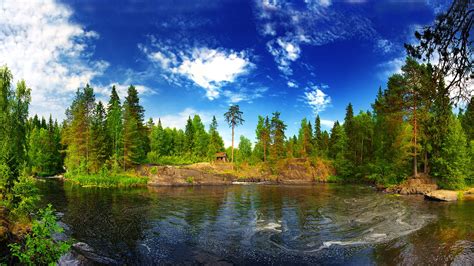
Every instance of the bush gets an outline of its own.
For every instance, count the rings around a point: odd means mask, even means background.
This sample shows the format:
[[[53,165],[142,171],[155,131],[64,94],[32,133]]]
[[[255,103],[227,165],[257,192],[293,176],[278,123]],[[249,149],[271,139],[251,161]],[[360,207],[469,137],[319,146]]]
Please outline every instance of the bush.
[[[34,221],[33,222],[31,231],[25,238],[22,244],[17,243],[9,245],[12,256],[16,257],[22,265],[45,265],[57,262],[61,256],[63,254],[69,250],[70,246],[68,243],[59,241],[60,242],[55,242],[52,237],[54,233],[61,233],[63,230],[58,224],[51,205],[48,205],[48,207],[39,211],[39,219]]]
[[[36,205],[40,198],[38,189],[35,185],[35,180],[31,177],[25,175],[21,175],[19,180],[14,182],[14,185],[11,191],[10,200],[10,204],[11,214],[16,218],[26,217],[33,213],[35,209]]]
[[[147,184],[148,178],[129,175],[127,174],[115,174],[111,175],[91,174],[89,175],[84,174],[78,175],[73,176],[68,174],[68,179],[79,184],[84,187],[102,187],[106,188],[111,187],[132,187],[139,186]]]

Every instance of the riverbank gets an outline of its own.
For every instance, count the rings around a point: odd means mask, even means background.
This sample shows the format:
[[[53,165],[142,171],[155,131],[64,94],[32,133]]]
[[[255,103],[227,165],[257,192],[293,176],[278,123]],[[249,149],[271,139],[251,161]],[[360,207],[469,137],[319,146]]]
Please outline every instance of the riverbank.
[[[238,182],[245,182],[258,183],[263,182],[267,184],[308,184],[322,182],[331,182],[331,177],[335,175],[335,171],[329,162],[322,160],[296,159],[286,159],[280,161],[273,167],[265,163],[254,165],[243,164],[232,167],[231,163],[199,163],[183,166],[152,166],[154,165],[141,166],[138,172],[142,175],[149,178],[148,185],[155,186],[181,186],[204,185],[229,185]]]

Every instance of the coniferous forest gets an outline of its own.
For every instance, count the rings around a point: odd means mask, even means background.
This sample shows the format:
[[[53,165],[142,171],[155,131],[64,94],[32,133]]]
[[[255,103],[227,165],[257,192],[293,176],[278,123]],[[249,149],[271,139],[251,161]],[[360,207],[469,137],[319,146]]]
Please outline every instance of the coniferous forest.
[[[226,113],[215,113],[209,126],[197,114],[188,118],[184,128],[170,128],[160,120],[147,119],[138,91],[133,85],[129,86],[125,97],[120,98],[115,86],[111,87],[108,102],[97,100],[93,86],[88,84],[77,90],[62,122],[51,116],[41,117],[29,111],[33,87],[28,87],[28,76],[14,85],[14,78],[7,65],[0,68],[0,222],[2,248],[0,263],[33,265],[55,262],[71,247],[72,242],[53,238],[54,234],[63,233],[52,205],[42,205],[37,184],[42,178],[55,176],[80,187],[135,187],[146,186],[151,176],[160,174],[162,166],[179,169],[196,164],[225,166],[225,174],[244,181],[246,173],[254,170],[275,178],[261,178],[279,183],[284,171],[293,171],[296,164],[302,162],[314,171],[331,170],[324,182],[348,184],[366,184],[387,190],[414,179],[433,180],[440,189],[464,191],[474,187],[474,96],[472,92],[472,39],[469,35],[473,21],[473,10],[467,1],[455,1],[447,12],[438,17],[435,24],[415,33],[418,44],[406,44],[406,58],[400,71],[392,74],[374,97],[369,110],[354,110],[352,103],[347,103],[344,119],[333,124],[330,130],[322,129],[320,115],[303,114],[296,136],[286,133],[289,126],[282,118],[279,110],[266,114],[251,114],[236,104],[230,105]],[[246,117],[258,116],[254,137],[239,134],[239,126],[246,124]],[[226,147],[219,129],[225,127],[232,128],[232,145]],[[195,184],[194,177],[190,176],[185,179],[190,184]],[[216,156],[225,156],[224,162],[216,162]],[[437,62],[429,61],[437,53]]]

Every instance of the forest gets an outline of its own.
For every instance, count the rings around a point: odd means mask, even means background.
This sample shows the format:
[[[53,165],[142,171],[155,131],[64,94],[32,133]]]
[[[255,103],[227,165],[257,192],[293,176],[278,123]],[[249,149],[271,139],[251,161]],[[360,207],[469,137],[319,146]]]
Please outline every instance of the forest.
[[[8,256],[9,252],[21,263],[47,263],[57,260],[69,247],[69,243],[53,241],[51,235],[62,230],[57,225],[51,206],[38,212],[36,204],[39,199],[34,177],[44,177],[62,174],[65,178],[82,182],[107,182],[125,186],[146,185],[147,179],[139,176],[135,170],[142,165],[186,165],[201,162],[214,162],[216,153],[225,152],[230,158],[232,167],[265,165],[273,169],[280,161],[294,158],[309,159],[322,159],[334,168],[339,182],[376,184],[386,186],[398,184],[410,178],[433,177],[441,188],[456,190],[465,189],[474,185],[474,95],[464,92],[473,61],[460,61],[455,58],[463,52],[471,59],[469,52],[457,50],[457,46],[473,49],[465,36],[452,46],[444,45],[443,38],[432,38],[435,33],[428,29],[415,35],[420,40],[421,46],[406,45],[407,56],[400,72],[390,76],[385,87],[380,87],[370,110],[353,110],[352,103],[347,104],[344,121],[336,121],[330,131],[322,130],[320,118],[309,113],[301,120],[298,135],[290,136],[286,134],[287,125],[278,110],[270,114],[259,114],[255,132],[256,143],[252,143],[248,136],[240,136],[238,146],[234,147],[234,133],[249,115],[237,105],[231,105],[225,114],[216,114],[207,128],[199,115],[189,117],[184,129],[166,127],[161,121],[146,120],[137,89],[131,84],[122,100],[113,86],[108,102],[97,101],[93,88],[89,85],[78,89],[63,121],[58,121],[51,117],[39,117],[30,113],[31,90],[23,79],[14,86],[12,73],[7,66],[0,67],[0,204],[2,216],[31,228],[32,233],[23,242],[10,236],[8,250],[2,248],[0,256]],[[223,126],[232,127],[232,147],[226,147],[218,129]],[[451,62],[440,66],[423,61],[423,57],[430,57],[435,47],[442,56],[439,62]],[[449,31],[456,29],[443,27],[447,22],[441,16],[433,29]],[[226,125],[218,125],[216,116],[225,118]],[[448,81],[446,77],[454,74],[455,78]]]
[[[441,188],[460,189],[473,183],[474,169],[474,107],[473,98],[455,113],[449,97],[438,93],[441,89],[431,82],[431,67],[408,57],[400,74],[394,74],[389,78],[386,89],[380,88],[371,109],[355,113],[351,104],[347,105],[344,121],[336,121],[330,132],[322,130],[319,116],[312,122],[303,117],[297,136],[285,136],[287,126],[277,111],[270,115],[259,116],[255,132],[256,143],[241,135],[239,144],[235,149],[235,163],[253,165],[265,163],[271,165],[282,159],[293,158],[323,158],[331,161],[341,179],[352,182],[371,182],[385,184],[397,184],[411,176],[430,175],[437,178]],[[4,107],[11,110],[11,118],[23,117],[23,121],[6,122],[2,125],[17,125],[8,129],[22,134],[7,134],[19,138],[15,140],[5,140],[3,147],[12,146],[9,150],[14,161],[1,165],[15,176],[19,171],[14,160],[20,160],[28,172],[37,176],[48,176],[65,172],[70,176],[105,174],[119,174],[142,164],[185,164],[214,161],[217,151],[232,155],[231,147],[226,148],[219,133],[217,120],[215,116],[207,129],[199,116],[189,117],[184,130],[163,126],[159,119],[156,124],[150,119],[145,123],[143,108],[140,104],[138,93],[134,86],[128,87],[128,94],[122,102],[115,88],[111,88],[109,103],[96,102],[93,88],[88,85],[78,90],[72,104],[66,112],[68,118],[60,123],[50,118],[27,117],[29,90],[22,81],[15,92],[6,90],[10,97],[7,102],[17,104]],[[228,120],[232,127],[244,122],[239,106],[230,106],[240,119],[239,123]],[[3,76],[11,76],[7,68],[2,68]],[[7,187],[13,182],[7,178]],[[3,80],[3,84],[8,84],[8,80]],[[21,111],[25,114],[15,114]]]

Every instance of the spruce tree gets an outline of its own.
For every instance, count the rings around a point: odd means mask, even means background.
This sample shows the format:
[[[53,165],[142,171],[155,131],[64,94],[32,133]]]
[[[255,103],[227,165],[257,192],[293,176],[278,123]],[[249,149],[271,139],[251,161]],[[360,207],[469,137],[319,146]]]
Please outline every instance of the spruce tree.
[[[123,145],[122,141],[123,125],[122,108],[119,96],[118,95],[115,86],[113,86],[111,92],[109,102],[107,108],[107,114],[106,119],[108,136],[111,141],[112,158],[114,163],[114,167],[118,167],[120,159],[122,156],[122,149]]]
[[[124,169],[130,166],[138,164],[144,161],[146,155],[147,135],[146,128],[143,123],[144,119],[144,110],[139,101],[138,93],[135,87],[132,84],[128,89],[128,93],[124,103],[123,124],[123,159]]]

